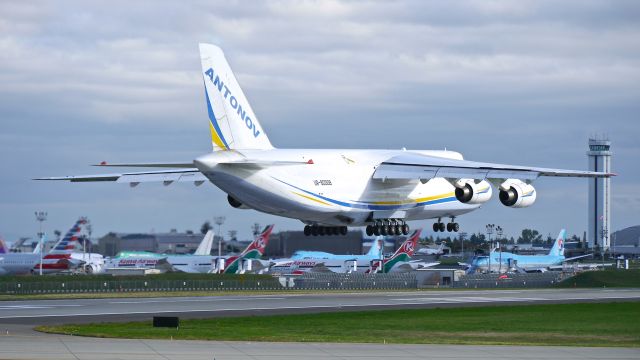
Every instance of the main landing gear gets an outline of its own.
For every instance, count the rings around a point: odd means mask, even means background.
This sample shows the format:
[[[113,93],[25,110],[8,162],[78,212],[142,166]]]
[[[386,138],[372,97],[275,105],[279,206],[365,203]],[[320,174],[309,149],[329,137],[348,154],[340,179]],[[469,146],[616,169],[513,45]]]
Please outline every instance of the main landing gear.
[[[315,224],[313,225],[306,225],[304,228],[304,233],[306,237],[310,235],[315,236],[322,236],[343,235],[341,236],[347,235],[348,231],[347,226],[320,226]]]
[[[373,225],[366,225],[366,233],[368,236],[377,235],[375,236],[400,235],[408,235],[410,228],[408,224],[404,220],[398,219],[386,219],[382,220],[375,220]]]
[[[451,222],[447,223],[446,226],[443,222],[442,223],[440,218],[438,218],[438,222],[434,223],[433,226],[433,231],[436,232],[444,232],[446,228],[447,233],[448,232],[458,232],[460,228],[458,223],[454,222],[455,218],[456,217],[451,217]]]

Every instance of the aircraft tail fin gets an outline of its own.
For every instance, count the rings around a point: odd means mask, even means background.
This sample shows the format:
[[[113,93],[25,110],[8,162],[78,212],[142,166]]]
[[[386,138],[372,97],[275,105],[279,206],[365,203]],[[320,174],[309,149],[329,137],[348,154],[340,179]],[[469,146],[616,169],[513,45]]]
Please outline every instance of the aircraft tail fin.
[[[46,239],[46,238],[43,234],[43,237],[41,241],[38,241],[32,253],[34,254],[38,254],[41,252],[42,248],[43,245]]]
[[[5,239],[0,238],[0,254],[4,254],[9,253],[9,250],[4,240]]]
[[[61,271],[70,269],[71,265],[71,254],[76,251],[76,247],[79,242],[79,236],[82,229],[82,225],[86,224],[87,222],[86,218],[81,217],[55,245],[43,258],[42,264],[39,263],[35,265],[34,270],[39,270],[41,265],[43,270],[52,271]],[[44,238],[42,242],[44,243]]]
[[[226,150],[263,149],[272,149],[273,147],[258,120],[237,81],[221,49],[213,44],[199,44],[205,91],[212,143],[214,151]]]
[[[403,255],[409,258],[413,256],[416,248],[420,233],[421,233],[421,229],[419,229],[414,231],[414,232],[396,251],[389,260],[403,256]]]
[[[241,253],[240,257],[249,259],[250,258],[259,258],[263,255],[273,229],[275,225],[268,225],[245,250]]]
[[[198,247],[194,253],[194,255],[210,255],[214,238],[214,234],[212,230],[208,230]]]
[[[566,230],[562,229],[558,235],[557,239],[555,240],[554,244],[549,253],[550,256],[564,256],[564,247],[566,240]]]
[[[378,236],[373,240],[370,248],[366,255],[372,258],[374,258],[378,259],[382,258],[382,254],[384,245],[384,239],[382,236]]]

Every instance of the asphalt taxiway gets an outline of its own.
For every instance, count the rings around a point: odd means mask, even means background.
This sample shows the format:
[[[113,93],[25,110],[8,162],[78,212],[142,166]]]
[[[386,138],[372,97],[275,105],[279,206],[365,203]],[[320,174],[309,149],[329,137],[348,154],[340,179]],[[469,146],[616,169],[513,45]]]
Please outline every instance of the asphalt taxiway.
[[[97,321],[128,321],[149,319],[154,315],[172,315],[188,318],[247,315],[258,315],[311,312],[382,309],[450,307],[515,304],[561,303],[621,301],[640,301],[640,289],[540,289],[524,290],[507,290],[420,291],[402,292],[328,293],[293,294],[287,293],[272,295],[248,295],[192,297],[138,298],[7,301],[0,302],[0,326],[11,324],[30,324],[35,325],[46,324],[92,322]]]

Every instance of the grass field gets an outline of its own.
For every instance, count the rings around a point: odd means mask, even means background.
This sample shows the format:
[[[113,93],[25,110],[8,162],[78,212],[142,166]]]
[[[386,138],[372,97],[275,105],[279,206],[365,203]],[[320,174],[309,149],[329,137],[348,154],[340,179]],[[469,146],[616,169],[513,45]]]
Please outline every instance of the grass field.
[[[594,271],[588,271],[581,273],[558,284],[558,286],[568,288],[572,287],[585,288],[610,287],[640,287],[640,269],[634,269],[632,270],[616,270]]]
[[[151,322],[111,323],[38,327],[39,331],[98,337],[180,339],[254,341],[313,342],[407,343],[422,344],[481,344],[640,347],[640,302],[622,303],[597,303],[460,308],[323,313],[319,314],[225,318],[193,320],[182,320],[179,329],[167,328],[152,328]]]

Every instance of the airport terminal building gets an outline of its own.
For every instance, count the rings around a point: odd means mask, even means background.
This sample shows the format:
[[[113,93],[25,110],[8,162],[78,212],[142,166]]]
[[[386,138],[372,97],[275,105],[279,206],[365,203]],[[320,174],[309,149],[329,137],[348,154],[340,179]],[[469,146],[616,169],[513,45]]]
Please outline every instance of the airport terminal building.
[[[192,232],[180,233],[176,231],[172,231],[168,233],[147,234],[139,233],[117,233],[111,232],[99,239],[98,246],[99,252],[105,256],[114,256],[123,251],[145,251],[157,253],[178,254],[188,254],[193,253],[203,239],[204,235]]]

